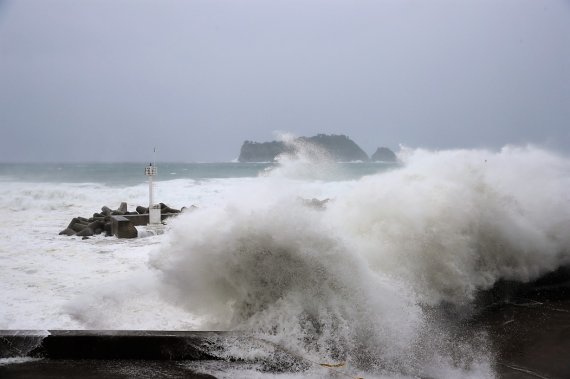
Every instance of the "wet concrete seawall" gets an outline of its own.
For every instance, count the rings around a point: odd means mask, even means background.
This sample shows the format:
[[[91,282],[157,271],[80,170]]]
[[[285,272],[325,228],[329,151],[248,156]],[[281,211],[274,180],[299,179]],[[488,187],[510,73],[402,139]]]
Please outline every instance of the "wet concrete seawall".
[[[178,332],[156,331],[106,331],[78,330],[27,331],[5,330],[0,332],[0,358],[21,357],[33,357],[55,359],[125,359],[148,360],[193,360],[216,359],[205,352],[207,347],[231,332]]]

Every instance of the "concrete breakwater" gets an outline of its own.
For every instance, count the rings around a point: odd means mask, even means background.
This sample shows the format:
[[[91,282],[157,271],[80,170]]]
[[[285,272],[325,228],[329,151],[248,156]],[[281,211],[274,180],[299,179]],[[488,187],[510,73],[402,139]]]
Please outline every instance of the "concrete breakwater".
[[[85,239],[95,235],[104,234],[107,236],[116,236],[120,238],[133,238],[137,237],[136,226],[149,224],[149,212],[148,208],[141,206],[137,206],[135,211],[128,211],[127,202],[122,202],[118,208],[114,210],[106,206],[101,207],[101,212],[96,212],[90,218],[80,217],[73,218],[65,229],[60,232],[59,235],[74,236],[79,236]],[[174,216],[182,212],[186,208],[178,209],[172,208],[163,203],[160,203],[161,211],[161,220]]]
[[[209,347],[219,341],[225,336],[232,334],[231,332],[181,331],[120,331],[98,330],[55,330],[45,331],[23,330],[6,330],[0,332],[0,358],[23,357],[57,359],[126,359],[149,360],[204,360],[216,358],[207,352]]]
[[[179,332],[157,331],[82,331],[66,330],[36,331],[30,330],[12,331],[0,331],[0,377],[8,379],[80,377],[89,379],[102,378],[167,378],[210,379],[214,376],[197,372],[185,362],[218,360],[207,352],[209,347],[217,344],[232,332]]]

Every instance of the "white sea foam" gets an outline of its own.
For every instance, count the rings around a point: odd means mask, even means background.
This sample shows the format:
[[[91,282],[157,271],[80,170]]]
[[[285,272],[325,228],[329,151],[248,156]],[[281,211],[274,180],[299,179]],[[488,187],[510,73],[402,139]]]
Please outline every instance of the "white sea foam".
[[[160,273],[165,297],[185,307],[205,320],[202,327],[253,331],[284,348],[314,361],[345,360],[355,369],[379,374],[392,373],[454,377],[492,376],[490,359],[482,343],[455,342],[439,322],[432,321],[425,310],[444,302],[461,305],[470,304],[478,290],[487,289],[500,279],[528,281],[570,262],[570,201],[567,190],[570,184],[570,165],[567,160],[539,149],[506,147],[499,152],[464,150],[434,152],[419,150],[403,152],[404,167],[390,172],[366,177],[343,188],[325,210],[310,209],[297,199],[295,192],[308,192],[304,182],[286,181],[278,174],[285,171],[287,178],[298,168],[306,175],[306,162],[290,160],[291,166],[255,183],[256,189],[235,197],[222,206],[186,215],[176,220],[167,240],[150,262]],[[453,352],[462,351],[459,361]]]
[[[157,291],[156,277],[147,267],[149,252],[162,243],[163,235],[126,241],[96,236],[86,240],[76,237],[58,236],[59,231],[63,230],[72,218],[78,216],[88,217],[105,205],[115,208],[122,201],[127,201],[130,210],[148,202],[148,184],[123,187],[86,183],[34,183],[13,181],[4,183],[0,196],[0,223],[3,233],[0,251],[0,329],[192,329],[196,327],[195,317],[183,309],[164,301]],[[157,184],[157,198],[173,207],[196,205],[201,209],[220,206],[235,195],[235,188],[251,186],[256,178],[203,180],[178,179]]]
[[[144,329],[193,327],[192,316],[176,307],[163,302],[152,288],[141,288],[140,282],[146,273],[150,284],[154,276],[149,274],[146,264],[149,252],[161,241],[160,236],[126,241],[98,236],[83,241],[80,237],[58,236],[59,232],[76,216],[89,216],[105,205],[115,208],[120,201],[127,201],[131,209],[148,201],[147,185],[117,188],[85,183],[71,184],[7,182],[3,184],[3,190],[0,194],[0,220],[3,236],[0,246],[0,298],[0,329],[76,329],[89,328]],[[205,186],[191,180],[177,180],[159,185],[161,200],[172,206],[217,203],[217,193],[223,192],[224,185],[215,180]],[[110,295],[103,294],[105,288],[109,288]],[[123,295],[123,301],[115,300]],[[102,304],[111,304],[103,309]],[[130,299],[123,294],[133,295]]]
[[[296,139],[294,135],[288,134],[279,134],[279,139],[287,145],[289,151],[281,154],[275,159],[281,164],[268,170],[268,175],[274,177],[304,180],[333,180],[339,176],[339,169],[330,153],[324,148],[300,139]]]
[[[327,377],[330,372],[314,363],[347,363],[342,372],[369,377],[492,377],[492,354],[487,350],[485,336],[476,334],[460,340],[431,310],[442,304],[470,305],[478,291],[489,288],[500,279],[528,281],[570,262],[570,161],[536,147],[507,147],[498,152],[479,150],[432,151],[405,149],[400,152],[403,166],[357,180],[334,181],[337,166],[312,154],[282,158],[281,166],[258,178],[198,180],[180,179],[160,183],[157,198],[175,207],[196,204],[199,208],[170,222],[167,234],[127,242],[99,237],[84,241],[56,235],[76,215],[89,215],[105,204],[112,207],[125,200],[130,208],[147,202],[147,186],[117,187],[87,184],[44,184],[4,182],[0,200],[0,219],[6,235],[0,248],[1,291],[0,328],[225,329],[252,331],[255,341],[249,344],[228,345],[222,355],[257,362],[270,356],[276,365],[260,369],[275,370],[288,366],[303,369],[301,376]],[[302,198],[331,198],[324,209],[308,208]],[[259,373],[255,365],[229,376]]]

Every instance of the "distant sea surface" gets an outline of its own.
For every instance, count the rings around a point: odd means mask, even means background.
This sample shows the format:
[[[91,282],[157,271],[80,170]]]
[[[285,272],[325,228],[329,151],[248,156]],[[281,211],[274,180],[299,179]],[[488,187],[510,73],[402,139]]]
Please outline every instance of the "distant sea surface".
[[[143,162],[139,163],[0,163],[0,181],[40,182],[53,183],[95,183],[112,186],[137,185],[147,180],[144,174],[144,168],[150,163]],[[193,179],[238,178],[255,177],[261,175],[278,166],[276,163],[235,163],[231,162],[213,163],[182,163],[160,162],[157,164],[158,170],[157,181],[163,181],[177,179]],[[341,179],[341,180],[352,179],[376,173],[390,167],[395,167],[394,163],[368,162],[356,162],[354,163],[335,163],[334,175],[326,177],[330,180]]]

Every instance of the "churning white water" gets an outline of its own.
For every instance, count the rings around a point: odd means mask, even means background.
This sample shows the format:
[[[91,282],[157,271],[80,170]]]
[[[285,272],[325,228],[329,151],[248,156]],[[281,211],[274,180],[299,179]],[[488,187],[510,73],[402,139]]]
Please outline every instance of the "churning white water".
[[[473,301],[477,291],[487,289],[500,279],[528,281],[570,262],[570,165],[568,161],[547,152],[531,148],[505,148],[498,153],[464,150],[433,152],[419,150],[404,152],[404,167],[380,174],[369,176],[338,188],[325,209],[314,209],[299,201],[299,193],[307,194],[305,183],[283,178],[282,173],[293,174],[296,161],[239,193],[222,206],[185,215],[176,220],[168,239],[149,262],[160,274],[163,296],[200,317],[204,328],[253,331],[288,351],[293,351],[313,361],[347,362],[354,370],[381,375],[440,376],[492,376],[490,355],[481,344],[483,335],[470,342],[453,338],[427,310],[442,304],[454,304],[460,310]],[[302,177],[307,177],[307,163],[301,160]]]
[[[325,377],[347,375],[369,377],[493,377],[493,355],[483,332],[463,330],[461,321],[470,318],[477,292],[490,288],[501,279],[529,281],[570,262],[570,160],[534,147],[506,147],[498,152],[479,150],[452,150],[448,151],[402,150],[402,165],[355,180],[333,180],[343,176],[338,167],[313,152],[294,158],[284,158],[280,166],[257,178],[225,179],[202,181],[177,180],[161,184],[161,193],[175,206],[199,203],[199,209],[174,219],[165,235],[127,242],[112,240],[69,241],[62,237],[36,243],[39,249],[64,243],[65,249],[43,260],[40,270],[52,270],[48,278],[64,287],[75,286],[75,290],[51,288],[52,292],[34,289],[36,295],[48,297],[22,307],[16,297],[4,303],[4,327],[22,325],[10,308],[22,308],[24,321],[37,308],[49,313],[46,323],[63,327],[231,330],[249,332],[253,340],[229,345],[215,352],[219,356],[255,363],[250,368],[220,370],[216,375],[231,377],[282,375]],[[72,197],[59,230],[78,210],[75,203],[89,203],[89,213],[101,206],[101,192],[111,202],[124,200],[116,196],[128,194],[131,203],[144,203],[144,185],[119,189],[101,188],[94,194]],[[13,257],[20,247],[4,245],[3,260],[15,260],[23,268],[22,257]],[[12,202],[2,197],[2,208],[27,208],[26,200]],[[56,279],[61,257],[72,262],[63,272],[69,277]],[[30,206],[50,207],[49,195],[43,195]],[[304,199],[331,199],[322,207],[311,206]],[[4,286],[3,293],[27,293],[26,289]],[[345,364],[337,369],[322,368],[318,363]],[[77,268],[79,257],[92,268]],[[14,275],[20,286],[27,284],[21,275]],[[94,270],[104,271],[98,279]]]

